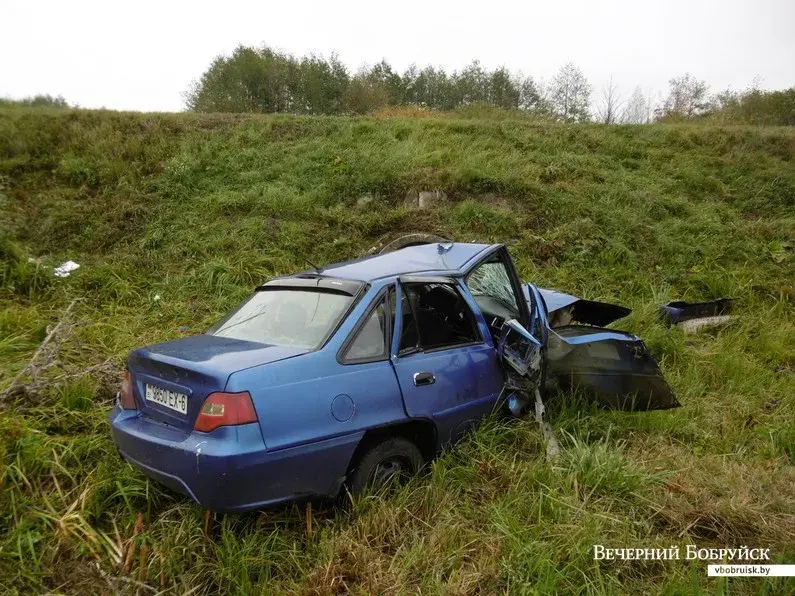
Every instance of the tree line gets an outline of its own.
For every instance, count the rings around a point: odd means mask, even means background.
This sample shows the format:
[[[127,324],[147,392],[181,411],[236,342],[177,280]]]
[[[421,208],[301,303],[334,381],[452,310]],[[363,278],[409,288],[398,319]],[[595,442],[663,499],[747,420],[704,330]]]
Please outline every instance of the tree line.
[[[628,98],[624,98],[612,79],[599,91],[594,119],[600,122],[642,124],[656,122],[706,121],[766,125],[795,125],[795,87],[783,90],[768,91],[759,89],[759,81],[755,80],[745,89],[737,91],[729,89],[712,94],[708,84],[688,73],[669,80],[669,87],[666,95],[660,94],[657,98],[637,87]]]
[[[351,74],[335,55],[325,58],[312,55],[299,58],[267,47],[257,49],[240,46],[229,56],[218,56],[184,95],[188,111],[211,112],[285,112],[301,114],[364,114],[389,106],[416,106],[436,110],[450,110],[464,106],[481,103],[508,110],[520,110],[560,116],[565,121],[583,121],[589,118],[591,87],[580,70],[572,64],[567,64],[544,90],[532,78],[502,67],[491,70],[484,67],[476,60],[461,70],[449,73],[441,68],[430,66],[421,69],[413,65],[400,73],[384,60]]]
[[[476,60],[464,68],[450,73],[432,65],[421,69],[413,65],[400,74],[385,59],[351,74],[334,53],[328,58],[311,55],[299,58],[266,46],[259,48],[239,46],[230,56],[219,56],[183,96],[188,111],[209,112],[245,112],[313,114],[366,114],[389,106],[416,106],[433,110],[450,110],[475,104],[484,104],[507,110],[527,112],[567,122],[642,123],[705,119],[762,124],[795,125],[795,87],[780,91],[762,91],[756,82],[743,91],[711,92],[707,83],[688,74],[670,79],[667,94],[655,95],[638,88],[625,97],[612,80],[596,91],[579,68],[571,63],[565,64],[547,84],[540,84],[531,77],[501,67],[492,70],[485,68]]]
[[[46,94],[40,94],[34,96],[18,99],[0,98],[0,107],[10,107],[14,106],[31,107],[62,108],[66,108],[71,107],[62,95],[54,96]]]
[[[228,56],[218,56],[184,94],[186,110],[200,112],[238,112],[313,114],[364,114],[395,106],[410,106],[445,111],[472,105],[484,105],[567,122],[644,123],[704,120],[771,125],[795,125],[795,87],[774,91],[760,90],[758,80],[741,91],[727,90],[713,93],[706,82],[688,74],[671,78],[667,92],[655,94],[637,87],[627,95],[611,80],[596,91],[576,64],[567,63],[544,85],[531,77],[502,67],[490,70],[475,60],[463,69],[448,73],[442,68],[427,66],[421,69],[413,65],[400,74],[385,60],[351,73],[334,53],[328,58],[315,55],[299,57],[265,46],[258,48],[239,46]],[[14,105],[57,108],[71,107],[62,96],[39,95],[19,100],[0,99],[0,107]]]

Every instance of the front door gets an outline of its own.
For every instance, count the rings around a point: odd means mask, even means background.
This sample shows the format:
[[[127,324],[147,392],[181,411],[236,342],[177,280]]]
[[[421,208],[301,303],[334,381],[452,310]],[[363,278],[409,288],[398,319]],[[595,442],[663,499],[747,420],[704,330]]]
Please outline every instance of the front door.
[[[508,372],[526,378],[535,387],[541,379],[543,366],[543,351],[547,336],[545,315],[535,286],[530,285],[526,296],[506,249],[501,247],[488,255],[473,267],[466,277],[467,287],[488,323],[497,352]]]
[[[410,417],[431,419],[435,422],[440,442],[455,441],[478,420],[493,409],[502,387],[502,375],[495,358],[494,349],[481,335],[472,312],[462,295],[456,281],[448,278],[403,278],[400,283],[394,311],[396,315],[393,349],[393,363],[403,396],[406,412]]]

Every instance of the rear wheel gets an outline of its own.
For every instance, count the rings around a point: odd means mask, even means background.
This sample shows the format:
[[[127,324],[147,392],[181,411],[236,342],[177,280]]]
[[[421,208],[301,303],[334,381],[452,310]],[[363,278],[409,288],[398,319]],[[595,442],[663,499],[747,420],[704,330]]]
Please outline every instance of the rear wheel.
[[[401,484],[420,471],[425,463],[422,454],[416,445],[410,441],[401,437],[392,437],[373,446],[364,453],[358,464],[354,469],[349,480],[349,488],[352,494],[357,495],[361,494],[367,489],[377,492],[387,487]]]

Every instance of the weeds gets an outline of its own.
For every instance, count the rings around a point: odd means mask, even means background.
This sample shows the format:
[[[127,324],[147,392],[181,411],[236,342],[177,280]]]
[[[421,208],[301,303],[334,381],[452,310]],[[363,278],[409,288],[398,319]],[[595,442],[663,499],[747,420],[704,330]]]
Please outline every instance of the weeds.
[[[707,579],[705,564],[682,561],[593,561],[593,545],[649,548],[676,545],[769,547],[777,562],[795,561],[795,483],[792,421],[795,417],[795,319],[793,315],[795,138],[789,129],[704,126],[575,126],[467,113],[407,117],[398,111],[360,119],[129,114],[95,111],[17,109],[0,112],[0,390],[9,389],[76,297],[71,340],[62,342],[58,360],[80,375],[45,382],[32,403],[12,402],[0,415],[0,589],[12,593],[460,593],[788,593],[795,588],[787,579]],[[551,465],[545,459],[543,438],[533,421],[490,422],[433,463],[430,473],[389,496],[369,496],[346,510],[315,503],[308,532],[306,508],[298,505],[239,515],[207,517],[197,506],[151,482],[116,457],[105,418],[113,385],[91,366],[119,364],[132,347],[201,332],[265,278],[364,254],[384,236],[419,231],[464,241],[507,241],[524,278],[591,298],[619,301],[635,310],[620,326],[644,337],[684,406],[676,411],[636,414],[601,412],[573,396],[556,396],[548,410],[561,440],[561,460]],[[658,321],[656,306],[671,299],[707,299],[733,295],[738,321],[724,328],[689,336]],[[446,198],[430,211],[408,206],[406,196],[421,189],[443,189]],[[51,268],[70,258],[82,264],[68,279],[53,278]]]

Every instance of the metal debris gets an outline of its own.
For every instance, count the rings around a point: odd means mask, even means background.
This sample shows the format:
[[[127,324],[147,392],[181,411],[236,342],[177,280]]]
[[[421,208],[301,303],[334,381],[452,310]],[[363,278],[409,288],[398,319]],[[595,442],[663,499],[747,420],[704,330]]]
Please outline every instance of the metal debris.
[[[545,408],[538,388],[535,389],[535,419],[542,431],[546,442],[546,451],[547,461],[553,462],[558,458],[560,451],[560,447],[552,427],[547,421],[543,419]]]
[[[686,334],[693,334],[707,328],[712,328],[725,325],[733,321],[736,317],[729,315],[720,315],[722,316],[708,317],[701,319],[695,319],[682,322],[677,326],[681,327]]]
[[[565,326],[575,322],[598,326],[602,327],[627,316],[632,312],[629,308],[609,303],[584,299],[552,289],[539,288],[540,293],[547,307],[550,328]],[[525,292],[527,295],[527,286],[525,285]]]
[[[677,325],[687,334],[692,334],[707,328],[712,328],[732,322],[736,317],[730,314],[733,298],[721,298],[713,301],[691,303],[684,301],[678,301],[670,302],[662,306],[660,310],[661,317],[670,325]]]

